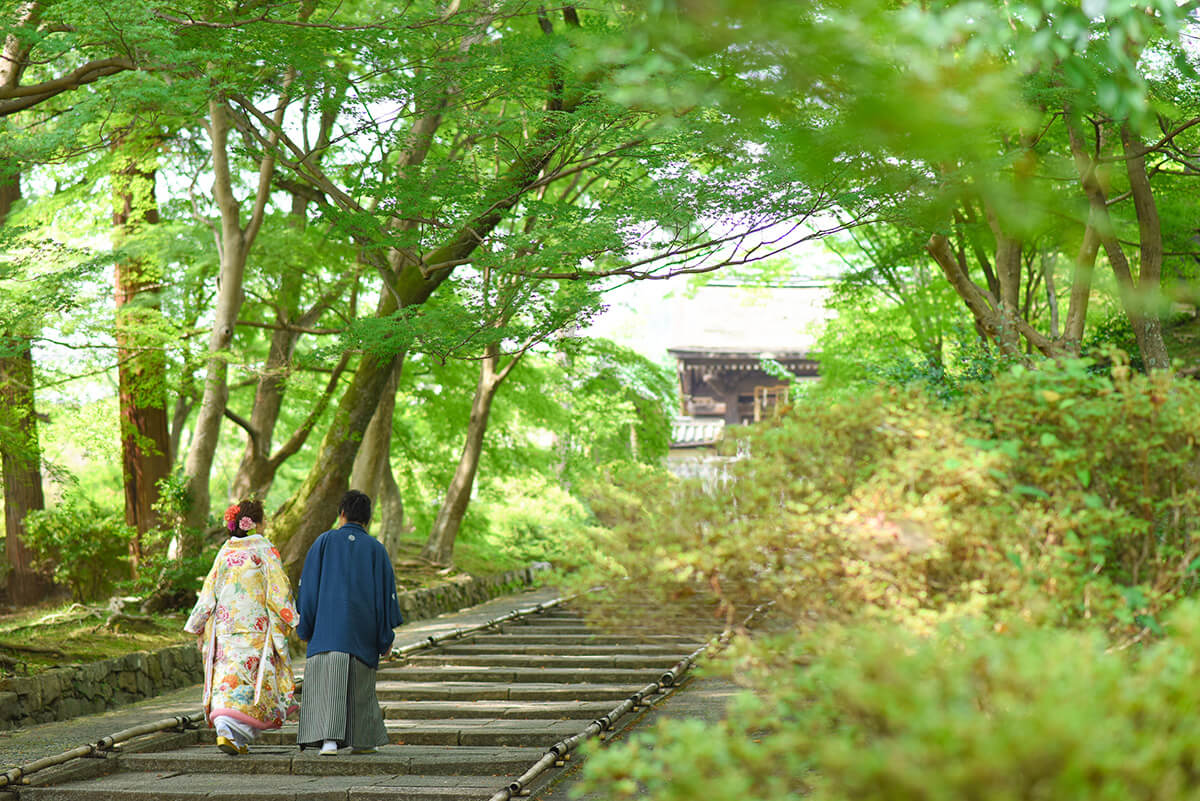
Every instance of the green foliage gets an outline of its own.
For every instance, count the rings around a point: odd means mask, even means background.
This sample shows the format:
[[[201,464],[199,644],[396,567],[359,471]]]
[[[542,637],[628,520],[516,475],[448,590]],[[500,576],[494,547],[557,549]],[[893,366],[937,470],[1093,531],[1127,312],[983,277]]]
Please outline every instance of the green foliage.
[[[1133,373],[1125,354],[1115,351],[1110,376],[1095,372],[1089,360],[1067,363],[1063,368],[1029,371],[1018,367],[968,404],[967,414],[983,423],[985,436],[979,447],[1009,453],[1000,483],[1025,499],[1017,525],[1029,525],[1032,543],[1062,547],[1061,558],[1074,565],[1080,580],[1093,573],[1122,587],[1126,604],[1117,605],[1115,613],[1124,624],[1157,628],[1153,615],[1197,588],[1197,522],[1200,518],[1200,466],[1195,457],[1200,389],[1193,380],[1175,380],[1160,372],[1151,377]],[[1078,614],[1088,615],[1086,596],[1076,600]]]
[[[477,542],[518,565],[526,565],[534,561],[550,561],[557,569],[570,570],[596,559],[594,522],[589,510],[574,496],[542,477],[529,476],[518,479],[493,481],[474,503],[472,515],[486,523],[486,530],[474,535],[468,533],[465,539]]]
[[[968,611],[998,620],[1017,618],[1063,625],[1100,625],[1117,638],[1157,631],[1162,612],[1194,588],[1196,519],[1200,519],[1200,476],[1194,456],[1200,413],[1200,387],[1190,380],[1136,375],[1119,362],[1110,376],[1096,374],[1086,359],[1034,370],[1016,367],[949,406],[917,389],[861,390],[802,398],[790,413],[733,438],[724,474],[709,483],[640,470],[614,471],[587,486],[592,507],[611,532],[603,540],[604,561],[593,565],[579,583],[613,583],[604,616],[619,617],[625,593],[690,615],[715,609],[731,620],[770,599],[798,624],[879,617],[921,630]]]
[[[670,442],[670,421],[677,406],[677,380],[673,371],[655,363],[633,350],[602,339],[578,338],[561,342],[563,381],[556,389],[555,397],[565,415],[560,419],[557,429],[565,476],[568,480],[592,472],[596,466],[619,462],[659,464],[665,459]]]
[[[1200,632],[1196,580],[1200,477],[1195,445],[1200,432],[1200,385],[1165,373],[1142,376],[1115,350],[1106,371],[1087,359],[1010,368],[948,403],[916,388],[833,390],[800,399],[789,415],[743,431],[731,445],[725,474],[706,484],[642,470],[625,472],[590,487],[605,532],[597,541],[602,558],[579,578],[579,586],[608,581],[611,596],[596,600],[596,612],[618,620],[632,597],[687,618],[714,612],[734,624],[759,602],[775,601],[763,636],[740,642],[716,668],[749,687],[720,723],[663,720],[654,731],[592,754],[585,766],[584,789],[610,799],[869,799],[1192,798],[1200,731],[1194,720]]]
[[[153,507],[159,518],[159,525],[142,536],[143,558],[136,575],[131,580],[120,583],[121,591],[144,599],[145,608],[155,611],[167,609],[190,609],[221,543],[203,540],[204,532],[189,528],[185,523],[191,500],[185,477],[180,472],[159,481],[159,498]],[[176,544],[177,556],[172,555],[171,542]]]
[[[960,299],[941,274],[933,270],[919,238],[921,233],[898,226],[865,226],[845,238],[829,239],[826,244],[849,268],[833,286],[825,306],[835,315],[824,326],[815,350],[821,365],[822,385],[837,389],[858,385],[925,385],[944,398],[959,397],[970,385],[987,380],[1012,363],[982,341]]]
[[[1200,605],[1193,601],[1183,605],[1172,619],[1171,636],[1142,652],[1114,651],[1095,633],[1023,627],[1000,632],[973,622],[939,629],[932,637],[919,637],[889,626],[826,629],[811,637],[782,637],[742,647],[728,667],[756,691],[741,696],[724,722],[664,721],[655,730],[593,753],[585,764],[585,788],[605,798],[680,801],[701,797],[715,801],[796,799],[873,801],[961,799],[1190,799],[1199,797],[1194,780],[1200,733],[1194,710],[1200,699],[1195,673],[1200,667]]]
[[[56,582],[69,588],[76,601],[93,601],[100,598],[113,587],[115,582],[129,572],[128,547],[134,531],[124,523],[123,513],[104,509],[76,490],[67,491],[57,504],[47,509],[31,511],[26,517],[27,543],[37,554],[40,568],[51,574]]]
[[[143,558],[135,579],[119,582],[120,591],[143,599],[151,610],[160,611],[171,609],[187,611],[191,609],[220,545],[213,543],[188,555],[177,557],[169,556],[165,548],[156,549]]]
[[[494,404],[476,484],[477,492],[459,535],[464,541],[482,543],[528,558],[577,563],[587,551],[578,541],[590,515],[573,495],[578,481],[611,463],[662,463],[669,443],[670,410],[674,405],[675,379],[670,372],[631,351],[604,340],[571,338],[553,341],[554,349],[529,354],[507,379]],[[441,363],[424,353],[409,357],[399,385],[393,444],[400,455],[398,479],[405,502],[405,519],[417,532],[428,532],[462,447],[462,438],[478,373],[476,362],[454,359]]]

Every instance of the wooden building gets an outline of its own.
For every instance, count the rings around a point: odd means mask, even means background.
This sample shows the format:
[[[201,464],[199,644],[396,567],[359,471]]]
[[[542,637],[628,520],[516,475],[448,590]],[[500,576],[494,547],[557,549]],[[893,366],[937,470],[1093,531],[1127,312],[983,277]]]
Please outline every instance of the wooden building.
[[[769,358],[781,364],[800,380],[816,380],[819,366],[802,351],[754,351],[738,348],[705,348],[701,349],[670,349],[669,353],[676,359],[682,402],[681,414],[687,420],[703,422],[719,419],[725,425],[747,424],[771,415],[786,399],[788,383],[762,370],[762,360]]]

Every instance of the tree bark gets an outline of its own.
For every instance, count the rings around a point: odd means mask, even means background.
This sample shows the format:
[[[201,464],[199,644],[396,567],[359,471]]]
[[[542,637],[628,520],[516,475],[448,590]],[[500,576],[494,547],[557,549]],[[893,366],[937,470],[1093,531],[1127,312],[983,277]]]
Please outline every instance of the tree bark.
[[[480,372],[469,418],[465,443],[459,461],[428,539],[421,553],[422,558],[434,564],[446,566],[452,563],[453,547],[469,504],[478,468],[492,403],[503,378],[497,371],[499,355],[497,345],[489,345],[480,365]]]
[[[17,606],[33,604],[43,599],[51,587],[46,577],[33,568],[34,555],[25,542],[25,517],[30,511],[43,509],[45,505],[40,466],[40,450],[34,406],[33,361],[28,339],[7,337],[2,346],[5,351],[15,348],[16,354],[0,358],[0,397],[13,424],[13,433],[21,442],[21,448],[4,448],[2,459],[4,486],[6,553],[10,568],[8,579],[8,597]]]
[[[1014,358],[1021,358],[1019,335],[1024,335],[1031,345],[1046,356],[1064,355],[1061,346],[1038,331],[1018,316],[1005,315],[1000,309],[1001,303],[989,292],[976,285],[966,274],[955,255],[946,236],[935,233],[926,245],[927,251],[942,269],[951,285],[963,300],[979,328],[1007,355]]]
[[[1075,262],[1068,305],[1068,311],[1063,333],[1062,341],[1065,349],[1074,356],[1080,355],[1088,305],[1090,297],[1095,263],[1100,245],[1100,240],[1089,218]]]
[[[161,281],[161,270],[137,258],[122,258],[115,267],[116,340],[117,344],[125,519],[137,532],[130,544],[131,566],[135,577],[143,557],[141,535],[158,524],[159,516],[153,506],[159,499],[158,481],[169,476],[171,465],[171,445],[167,419],[166,360],[162,345],[152,330],[161,318],[161,307],[156,297]],[[146,226],[158,224],[159,218],[155,194],[155,170],[143,168],[144,158],[135,152],[144,145],[137,143],[121,143],[123,164],[114,173],[113,240],[118,246]]]
[[[365,354],[350,385],[342,397],[333,419],[319,447],[315,462],[304,482],[276,514],[271,528],[273,540],[279,548],[291,580],[297,581],[308,549],[319,534],[331,526],[337,515],[337,503],[349,487],[349,478],[361,439],[379,402],[391,372],[402,360],[402,354],[381,357]],[[385,302],[392,297],[385,293]]]
[[[213,190],[221,219],[219,240],[220,258],[219,284],[212,332],[209,339],[205,386],[185,466],[185,472],[191,504],[184,524],[197,530],[206,526],[211,504],[209,479],[228,398],[228,353],[244,297],[243,282],[248,253],[262,223],[275,161],[269,149],[260,164],[259,180],[254,207],[249,220],[243,229],[240,217],[241,205],[235,196],[228,154],[228,135],[232,125],[225,100],[219,96],[210,100],[209,132],[212,143],[214,181]],[[275,125],[281,124],[287,102],[281,101],[275,113]]]
[[[1170,360],[1163,338],[1161,315],[1159,310],[1161,302],[1161,281],[1164,251],[1160,220],[1145,164],[1146,147],[1126,122],[1120,129],[1125,159],[1126,168],[1139,225],[1139,272],[1135,299],[1142,307],[1142,335],[1138,345],[1143,348],[1143,361],[1147,370],[1170,369]]]
[[[1060,323],[1060,313],[1058,293],[1056,284],[1055,269],[1057,262],[1057,253],[1044,251],[1041,255],[1041,269],[1046,288],[1046,294],[1050,317],[1050,337],[1056,340],[1061,338]]]
[[[350,486],[367,493],[374,500],[375,535],[393,557],[397,557],[403,535],[403,503],[391,464],[391,446],[397,385],[402,365],[398,362],[385,386],[379,403],[364,434],[351,474]]]
[[[1145,178],[1144,162],[1141,157],[1126,160],[1135,199],[1140,195],[1143,207],[1138,209],[1140,236],[1144,248],[1148,246],[1151,259],[1149,278],[1140,283],[1134,279],[1128,259],[1118,239],[1108,208],[1107,194],[1099,164],[1088,154],[1083,135],[1075,124],[1068,123],[1068,132],[1081,186],[1089,202],[1091,222],[1116,276],[1123,306],[1131,324],[1143,364],[1148,370],[1169,368],[1169,358],[1163,341],[1161,324],[1153,308],[1147,306],[1143,292],[1147,285],[1156,294],[1161,267],[1161,234],[1157,229],[1158,219],[1148,181],[1136,187],[1139,178]],[[1156,242],[1160,258],[1154,263],[1153,254]],[[1135,160],[1140,164],[1129,163]]]
[[[3,477],[6,542],[6,554],[9,565],[8,594],[11,601],[19,606],[36,603],[45,597],[51,586],[45,576],[33,569],[33,553],[26,544],[24,520],[28,512],[45,508],[40,462],[40,448],[35,410],[33,359],[30,340],[14,331],[4,331],[0,351],[8,355],[0,356],[0,401],[4,406],[5,416],[9,418],[17,447],[3,447],[0,462]],[[0,172],[0,228],[4,225],[13,207],[21,195],[19,173]]]
[[[1022,318],[1020,299],[1020,281],[1022,273],[1022,242],[1006,232],[997,214],[990,208],[986,208],[987,219],[996,241],[995,268],[1000,293],[998,308],[1000,319],[998,334],[1001,338],[998,342],[1003,352],[1020,352],[1020,343],[1017,321]]]

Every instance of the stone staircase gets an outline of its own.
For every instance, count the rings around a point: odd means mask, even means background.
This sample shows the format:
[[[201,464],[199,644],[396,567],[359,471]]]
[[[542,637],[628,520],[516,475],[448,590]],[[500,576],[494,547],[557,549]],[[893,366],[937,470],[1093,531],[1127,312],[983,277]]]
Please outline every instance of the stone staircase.
[[[211,729],[159,737],[158,750],[119,754],[104,760],[91,778],[18,788],[19,801],[197,801],[201,799],[261,801],[427,801],[451,799],[487,799],[525,771],[555,743],[573,735],[660,676],[700,644],[696,636],[627,638],[593,633],[569,610],[556,609],[503,626],[500,632],[479,634],[409,658],[403,663],[382,663],[377,674],[377,689],[391,743],[374,754],[325,756],[295,748],[296,723],[263,735],[246,756],[231,757],[216,750]]]

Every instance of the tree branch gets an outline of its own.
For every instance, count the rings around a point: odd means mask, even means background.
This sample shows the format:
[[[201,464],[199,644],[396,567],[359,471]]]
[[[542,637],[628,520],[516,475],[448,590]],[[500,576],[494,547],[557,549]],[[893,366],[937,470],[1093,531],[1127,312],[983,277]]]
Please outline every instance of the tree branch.
[[[276,452],[270,457],[269,462],[273,469],[277,469],[285,460],[299,451],[311,433],[318,419],[327,407],[335,391],[341,376],[350,361],[350,352],[343,353],[331,376],[323,393],[302,424]]]

